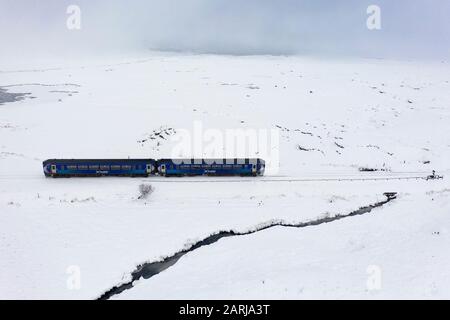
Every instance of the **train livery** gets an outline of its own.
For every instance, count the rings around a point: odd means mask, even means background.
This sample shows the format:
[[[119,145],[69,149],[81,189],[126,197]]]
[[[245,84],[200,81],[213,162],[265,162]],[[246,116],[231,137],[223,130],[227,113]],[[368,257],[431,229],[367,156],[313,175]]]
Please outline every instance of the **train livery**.
[[[101,176],[136,176],[147,177],[155,173],[156,167],[156,161],[152,159],[66,159],[51,159],[43,162],[43,168],[45,176],[50,177],[78,177]]]
[[[242,176],[255,176],[264,174],[265,165],[263,160],[259,159],[161,159],[157,161],[157,171],[159,175],[166,176],[196,176],[200,175],[223,176],[237,175]]]
[[[106,176],[149,177],[157,175],[166,177],[175,176],[260,176],[264,175],[265,163],[262,159],[234,158],[236,159],[161,159],[157,160],[153,159],[50,159],[43,162],[43,168],[45,176],[50,177],[83,177]]]

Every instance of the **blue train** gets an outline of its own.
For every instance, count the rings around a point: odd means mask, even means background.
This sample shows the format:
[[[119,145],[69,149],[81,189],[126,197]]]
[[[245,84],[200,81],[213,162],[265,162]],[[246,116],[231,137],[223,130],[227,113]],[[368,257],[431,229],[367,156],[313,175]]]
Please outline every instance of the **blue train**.
[[[259,176],[264,175],[265,167],[265,162],[261,159],[242,159],[159,159],[161,160],[150,159],[50,159],[43,162],[43,168],[45,176],[50,177],[77,177],[110,176],[146,177],[154,175],[167,176],[197,176],[201,175],[216,176]]]
[[[156,161],[152,159],[66,159],[50,159],[43,162],[43,168],[45,176],[50,177],[78,177],[101,176],[139,176],[146,177],[155,173],[156,167]]]
[[[157,171],[160,176],[196,176],[200,175],[219,176],[232,176],[236,175],[241,176],[255,176],[264,174],[265,166],[264,160],[260,159],[245,159],[163,159],[157,160]]]

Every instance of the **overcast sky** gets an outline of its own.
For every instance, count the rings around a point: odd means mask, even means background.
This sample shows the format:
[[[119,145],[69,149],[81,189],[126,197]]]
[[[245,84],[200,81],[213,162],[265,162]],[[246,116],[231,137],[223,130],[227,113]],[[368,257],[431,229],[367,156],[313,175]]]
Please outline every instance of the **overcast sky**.
[[[151,49],[230,54],[286,54],[407,58],[450,58],[450,0],[235,0],[54,0],[0,0],[0,32],[2,52],[18,53],[26,51],[42,54],[50,54],[62,51],[114,52]],[[66,27],[67,7],[73,3],[81,8],[81,30],[70,30]],[[369,30],[366,25],[368,5],[377,4],[381,9],[381,30]]]

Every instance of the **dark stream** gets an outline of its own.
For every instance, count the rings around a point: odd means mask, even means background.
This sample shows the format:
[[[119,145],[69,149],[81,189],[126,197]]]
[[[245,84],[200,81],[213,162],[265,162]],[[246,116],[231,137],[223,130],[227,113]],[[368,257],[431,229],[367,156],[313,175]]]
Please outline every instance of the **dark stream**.
[[[213,234],[204,239],[199,241],[187,249],[182,250],[158,262],[151,262],[140,265],[131,273],[132,280],[126,283],[115,286],[104,293],[97,300],[106,300],[123,292],[124,291],[133,287],[133,282],[142,278],[148,279],[167,269],[176,263],[184,255],[201,247],[212,244],[223,238],[230,237],[247,235],[262,231],[277,226],[293,228],[301,228],[323,224],[354,216],[361,215],[371,212],[375,208],[380,207],[395,199],[396,199],[397,193],[384,193],[386,200],[362,207],[354,211],[344,215],[338,215],[331,217],[326,217],[306,222],[302,222],[294,224],[290,224],[282,222],[275,222],[272,224],[265,225],[254,230],[245,232],[223,231]]]

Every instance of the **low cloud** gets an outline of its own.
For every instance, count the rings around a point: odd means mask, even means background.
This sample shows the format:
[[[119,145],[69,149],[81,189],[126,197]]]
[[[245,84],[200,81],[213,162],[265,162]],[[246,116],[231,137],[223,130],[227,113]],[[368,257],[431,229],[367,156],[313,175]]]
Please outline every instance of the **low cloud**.
[[[1,0],[0,5],[0,35],[2,39],[2,51],[14,54],[27,51],[43,54],[56,54],[61,51],[102,53],[152,49],[225,54],[284,54],[357,56],[407,58],[423,57],[446,58],[450,56],[450,20],[446,16],[450,8],[450,2],[446,0],[435,0],[431,2],[423,0],[370,1],[362,0],[280,0],[137,0],[59,1]],[[381,12],[381,30],[369,30],[366,25],[368,5],[379,5]],[[69,30],[66,25],[69,16],[66,12],[68,5],[77,5],[81,10],[81,30]]]

